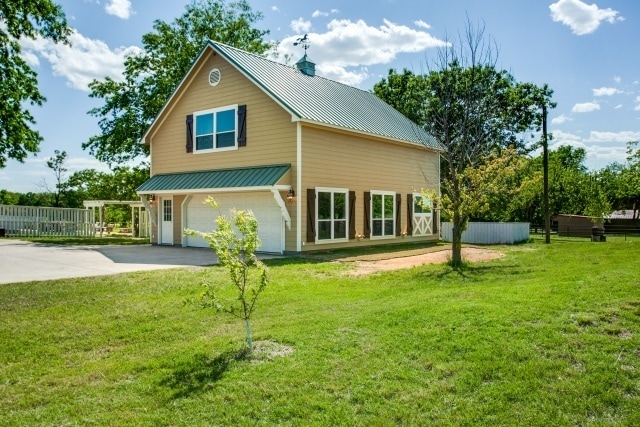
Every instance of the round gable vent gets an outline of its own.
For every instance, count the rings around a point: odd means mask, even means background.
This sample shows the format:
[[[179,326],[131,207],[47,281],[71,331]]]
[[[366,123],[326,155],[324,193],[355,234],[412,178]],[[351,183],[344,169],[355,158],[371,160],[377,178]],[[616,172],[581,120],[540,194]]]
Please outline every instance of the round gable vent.
[[[219,69],[215,68],[213,69],[212,69],[209,75],[209,84],[212,86],[217,86],[219,83],[221,79],[221,73]]]

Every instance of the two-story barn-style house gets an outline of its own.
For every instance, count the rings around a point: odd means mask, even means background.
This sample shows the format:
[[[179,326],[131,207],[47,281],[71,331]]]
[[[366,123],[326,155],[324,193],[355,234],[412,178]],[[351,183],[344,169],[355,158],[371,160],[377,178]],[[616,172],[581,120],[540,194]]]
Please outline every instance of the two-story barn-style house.
[[[252,210],[259,222],[259,235],[262,241],[261,251],[278,253],[328,249],[352,246],[397,243],[403,239],[434,240],[438,238],[436,215],[419,200],[421,188],[439,189],[439,147],[428,133],[371,93],[314,75],[316,66],[305,55],[293,68],[216,42],[209,42],[146,133],[142,142],[150,145],[151,177],[137,191],[150,210],[152,218],[152,243],[167,245],[206,246],[207,242],[199,238],[184,236],[184,228],[211,232],[215,227],[215,218],[219,213],[228,214],[231,208]],[[220,205],[218,213],[202,201],[211,195]]]

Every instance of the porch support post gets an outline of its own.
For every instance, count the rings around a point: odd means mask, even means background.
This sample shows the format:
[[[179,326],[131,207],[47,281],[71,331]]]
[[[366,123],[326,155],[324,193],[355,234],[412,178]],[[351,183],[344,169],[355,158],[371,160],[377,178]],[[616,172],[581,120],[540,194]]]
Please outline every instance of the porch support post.
[[[291,230],[291,219],[290,214],[289,214],[284,201],[281,196],[280,192],[276,189],[271,189],[272,193],[277,204],[280,208],[282,216],[285,220],[285,224],[286,224],[288,230]]]

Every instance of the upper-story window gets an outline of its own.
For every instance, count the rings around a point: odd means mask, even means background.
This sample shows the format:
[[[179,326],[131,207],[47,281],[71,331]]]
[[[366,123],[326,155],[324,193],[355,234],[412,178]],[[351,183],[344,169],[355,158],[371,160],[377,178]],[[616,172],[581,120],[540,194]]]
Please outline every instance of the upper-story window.
[[[195,129],[195,133],[194,137],[195,141],[195,152],[205,152],[237,149],[237,143],[236,132],[238,127],[237,122],[237,105],[233,105],[194,113]]]

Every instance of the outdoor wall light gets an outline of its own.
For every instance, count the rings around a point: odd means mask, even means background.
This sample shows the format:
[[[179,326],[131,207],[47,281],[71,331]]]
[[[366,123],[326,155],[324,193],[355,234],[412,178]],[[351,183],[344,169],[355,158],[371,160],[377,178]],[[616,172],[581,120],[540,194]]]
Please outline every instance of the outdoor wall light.
[[[153,195],[150,195],[148,199],[151,204],[153,204],[155,200],[155,195],[151,194]]]
[[[295,192],[291,186],[289,190],[289,191],[286,197],[289,202],[292,202],[294,200],[295,196]]]

